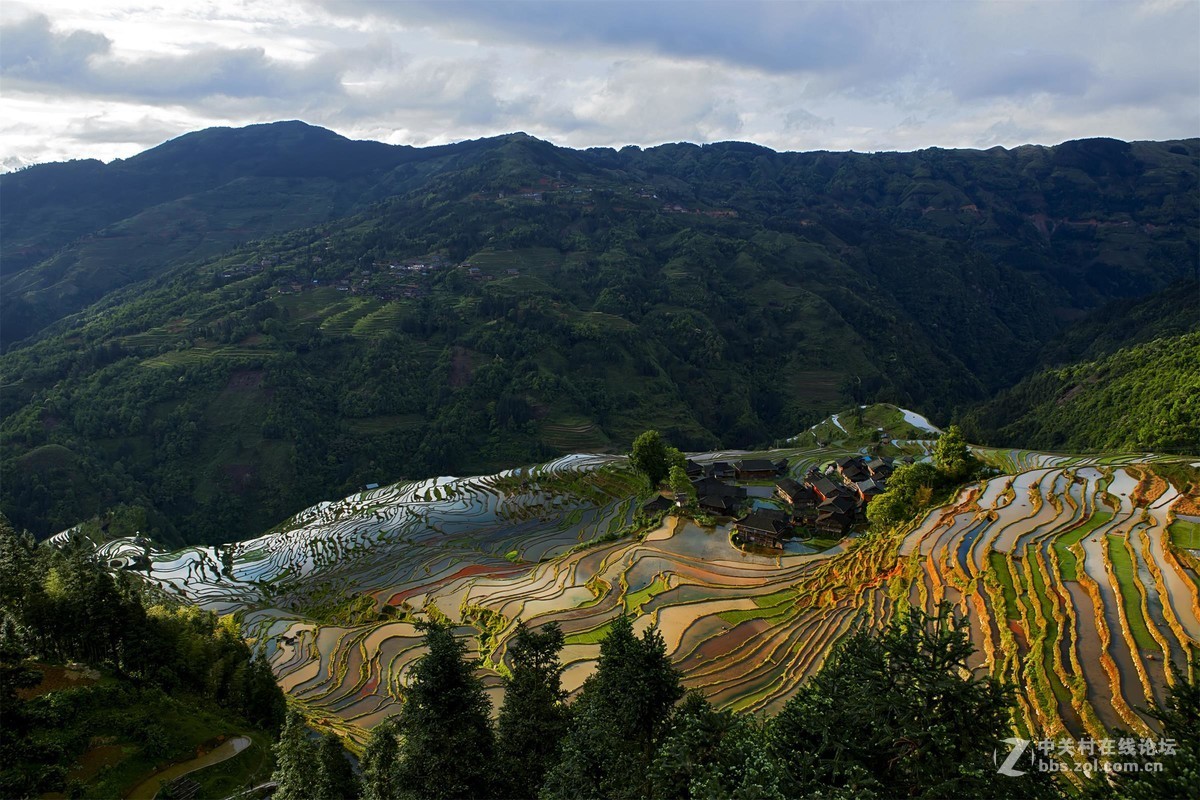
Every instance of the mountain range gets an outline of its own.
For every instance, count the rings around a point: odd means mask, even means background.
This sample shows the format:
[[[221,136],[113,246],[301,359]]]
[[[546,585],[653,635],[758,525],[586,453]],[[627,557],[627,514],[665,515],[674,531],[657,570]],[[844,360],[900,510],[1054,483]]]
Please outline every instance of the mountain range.
[[[115,533],[142,531],[169,543],[229,541],[257,533],[312,503],[369,485],[450,473],[480,473],[572,452],[623,452],[641,429],[655,428],[686,449],[763,445],[805,429],[842,404],[884,401],[919,407],[941,422],[960,420],[977,442],[1051,447],[1195,452],[1199,441],[1196,380],[1200,191],[1200,140],[1131,143],[1102,139],[982,151],[932,149],[909,153],[778,153],[746,142],[574,151],[518,134],[424,149],[355,141],[297,122],[194,132],[124,161],[37,165],[0,178],[0,433],[4,438],[0,510],[42,537],[100,513]]]

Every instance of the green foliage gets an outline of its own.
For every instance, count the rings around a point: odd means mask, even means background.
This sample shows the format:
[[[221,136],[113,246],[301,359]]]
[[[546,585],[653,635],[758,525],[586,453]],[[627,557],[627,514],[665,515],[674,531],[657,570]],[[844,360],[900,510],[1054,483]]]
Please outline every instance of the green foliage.
[[[728,711],[715,711],[699,693],[690,693],[673,715],[670,727],[663,737],[651,768],[651,797],[657,800],[687,800],[694,798],[782,799],[789,796],[786,764],[771,751],[765,728],[760,720]]]
[[[363,800],[400,800],[400,788],[398,776],[399,742],[399,732],[396,716],[390,716],[372,729],[361,760],[362,776],[361,787]]]
[[[317,779],[309,796],[314,800],[342,800],[358,797],[360,793],[357,779],[340,739],[334,733],[327,733],[322,736],[316,749]]]
[[[646,478],[651,488],[656,488],[669,474],[671,467],[667,445],[658,431],[648,430],[639,435],[634,441],[631,453],[629,457],[631,465]]]
[[[788,764],[797,795],[837,788],[861,796],[908,797],[1007,797],[1055,795],[1051,787],[1034,774],[998,785],[992,757],[1008,730],[1013,691],[990,677],[973,678],[966,662],[972,651],[965,618],[955,618],[945,603],[933,617],[914,609],[876,637],[861,631],[841,643],[820,670],[784,708],[771,724],[772,751]]]
[[[682,494],[688,497],[690,501],[696,501],[696,490],[688,476],[683,468],[676,465],[671,467],[669,478],[669,484],[672,491],[677,494]]]
[[[972,477],[979,469],[980,463],[971,453],[959,427],[952,424],[939,438],[935,444],[932,455],[933,463],[948,482],[959,483]]]
[[[1057,354],[1069,362],[1047,360],[1051,366],[1033,373],[963,417],[972,439],[990,444],[1080,452],[1114,451],[1196,453],[1200,443],[1200,372],[1195,368],[1200,358],[1200,324],[1195,316],[1198,288],[1193,280],[1154,295],[1124,312],[1108,314],[1081,324],[1091,338]]]
[[[887,490],[874,498],[867,507],[867,517],[875,528],[884,529],[901,524],[929,505],[936,489],[943,484],[943,476],[937,468],[927,463],[920,462],[913,464],[901,464],[888,479]]]
[[[489,719],[490,703],[474,670],[474,664],[466,658],[466,645],[445,625],[435,622],[424,624],[426,652],[412,667],[403,705],[396,722],[400,738],[396,774],[403,798],[474,798],[492,794],[493,768],[495,749],[494,735]]]
[[[656,744],[669,718],[670,709],[683,694],[680,676],[667,659],[665,644],[657,630],[649,627],[640,638],[634,635],[631,617],[618,615],[602,643],[596,670],[586,681],[573,707],[573,720],[563,745],[562,758],[548,774],[541,796],[545,798],[638,798],[649,794],[649,770],[654,759]]]
[[[300,713],[291,709],[287,714],[279,739],[275,747],[276,769],[271,778],[277,785],[273,797],[279,800],[308,800],[312,798],[321,772],[318,760],[318,750],[316,742],[309,737],[307,727]]]
[[[0,707],[5,721],[0,749],[14,754],[13,769],[0,769],[1,795],[18,796],[61,787],[67,765],[86,748],[95,731],[113,731],[135,751],[127,771],[112,774],[117,789],[130,788],[119,784],[166,758],[176,758],[213,735],[254,727],[276,731],[283,720],[284,700],[263,653],[252,654],[231,617],[221,618],[193,607],[148,606],[138,583],[125,574],[114,577],[82,547],[36,547],[29,535],[18,536],[6,519],[0,516],[0,572],[4,579],[0,618]],[[72,661],[114,672],[112,683],[55,692],[25,703],[13,693],[36,675],[19,663],[28,656],[49,661]],[[180,717],[191,720],[185,727],[177,724]]]
[[[508,797],[536,797],[551,766],[557,761],[562,741],[568,727],[569,713],[560,679],[563,668],[558,658],[565,639],[557,623],[550,623],[539,631],[533,631],[519,623],[508,647],[510,675],[505,682],[505,698],[499,714],[497,733],[497,765],[499,794]]]

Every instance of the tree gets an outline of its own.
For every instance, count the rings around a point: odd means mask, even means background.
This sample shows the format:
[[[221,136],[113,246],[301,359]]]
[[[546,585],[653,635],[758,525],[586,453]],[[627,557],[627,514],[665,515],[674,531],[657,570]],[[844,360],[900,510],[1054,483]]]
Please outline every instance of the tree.
[[[770,725],[774,754],[788,762],[797,793],[833,788],[854,793],[902,797],[971,797],[1040,795],[1047,787],[1036,774],[997,785],[993,751],[1003,750],[1013,702],[1012,689],[991,677],[973,678],[966,661],[973,651],[965,618],[956,618],[945,602],[933,617],[913,608],[877,635],[859,631],[840,644],[819,672],[790,700]]]
[[[278,785],[273,796],[274,800],[311,800],[319,775],[316,744],[308,737],[308,729],[301,715],[296,710],[289,710],[279,739],[274,748],[276,767],[271,779]]]
[[[942,435],[935,444],[932,456],[934,465],[952,482],[959,483],[971,477],[978,470],[979,461],[972,455],[959,427],[953,424]]]
[[[491,707],[480,680],[474,673],[474,664],[466,659],[466,646],[446,624],[422,623],[427,651],[412,667],[411,682],[404,693],[404,703],[396,722],[401,736],[397,772],[403,796],[418,798],[470,798],[490,795],[495,744],[489,716]]]
[[[558,623],[550,623],[540,631],[532,631],[520,622],[508,648],[511,674],[507,680],[504,701],[498,719],[497,752],[502,795],[512,797],[535,797],[539,792],[547,772],[556,760],[569,722],[569,712],[565,704],[566,693],[561,687],[562,664],[558,661],[564,638]]]
[[[696,490],[684,469],[678,466],[672,466],[669,475],[669,484],[673,492],[687,496],[690,503],[696,501]]]
[[[362,776],[362,800],[398,800],[400,795],[397,771],[398,767],[399,745],[397,718],[391,715],[372,730],[361,760]]]
[[[669,663],[661,634],[651,626],[640,637],[634,636],[632,618],[618,615],[602,644],[596,670],[586,681],[573,708],[573,720],[563,744],[563,756],[548,775],[541,795],[546,798],[641,798],[650,794],[649,772],[660,736],[668,722],[670,710],[683,693],[679,672]]]
[[[638,436],[634,441],[630,458],[630,462],[634,469],[646,477],[652,489],[657,487],[669,474],[670,464],[668,457],[668,448],[659,432],[655,430],[647,430]]]
[[[342,744],[338,737],[332,733],[327,733],[321,738],[317,748],[317,779],[310,796],[314,800],[346,800],[359,796],[359,787],[350,762],[346,757]]]
[[[909,520],[932,500],[935,489],[942,484],[942,475],[935,467],[926,463],[900,465],[888,480],[886,491],[872,499],[867,508],[867,517],[875,527],[883,529],[893,527]]]
[[[777,798],[781,800],[790,795],[785,789],[788,778],[786,765],[770,751],[763,723],[754,717],[716,710],[697,692],[689,694],[673,714],[669,729],[663,737],[650,770],[651,796],[657,800],[688,800],[692,798]]]
[[[1161,771],[1144,767],[1138,771],[1123,771],[1101,776],[1094,785],[1089,787],[1088,795],[1097,798],[1126,798],[1140,800],[1194,796],[1200,781],[1200,684],[1196,681],[1200,672],[1200,660],[1192,660],[1190,667],[1191,677],[1174,665],[1172,669],[1175,681],[1170,695],[1164,704],[1158,704],[1149,712],[1162,722],[1162,741],[1174,741],[1174,753],[1139,753],[1133,756],[1119,756],[1120,762],[1161,763]],[[1118,730],[1115,735],[1122,738],[1132,735]]]

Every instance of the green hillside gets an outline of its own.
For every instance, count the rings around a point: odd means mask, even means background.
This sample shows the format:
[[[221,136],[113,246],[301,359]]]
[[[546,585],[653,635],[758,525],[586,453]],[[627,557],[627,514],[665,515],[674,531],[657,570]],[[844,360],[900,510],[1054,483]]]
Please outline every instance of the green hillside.
[[[1107,450],[1126,452],[1200,452],[1200,330],[1120,349],[1103,358],[1036,373],[967,416],[964,424],[970,429],[979,431],[985,441],[1073,452]]]
[[[28,258],[4,262],[4,301],[24,306],[4,318],[25,320],[0,360],[1,509],[41,536],[118,506],[164,542],[225,541],[247,536],[310,504],[370,484],[438,474],[482,473],[576,450],[624,450],[641,429],[656,427],[690,450],[769,443],[806,429],[840,406],[878,401],[923,408],[942,423],[1039,367],[1044,349],[1089,311],[1170,286],[1197,262],[1197,141],[1159,143],[1088,140],[1054,147],[903,153],[779,153],[739,143],[570,151],[521,134],[420,150],[348,142],[316,129],[283,125],[193,134],[125,162],[38,167],[4,178],[5,242],[26,242]],[[115,175],[175,177],[184,192],[102,210],[95,193],[67,191]],[[134,236],[103,256],[106,229]],[[50,173],[70,176],[58,191],[36,179]],[[63,248],[48,259],[37,248]]]

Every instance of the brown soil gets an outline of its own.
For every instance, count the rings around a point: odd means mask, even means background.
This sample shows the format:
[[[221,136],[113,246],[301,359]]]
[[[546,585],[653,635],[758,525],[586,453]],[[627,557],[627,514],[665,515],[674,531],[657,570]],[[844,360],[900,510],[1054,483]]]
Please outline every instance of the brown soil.
[[[55,665],[31,664],[30,667],[42,673],[42,681],[36,686],[24,689],[17,690],[17,695],[25,701],[52,692],[68,688],[88,686],[97,683],[100,676],[96,671],[84,667],[76,668],[69,668]]]
[[[1131,495],[1131,501],[1135,507],[1146,507],[1152,504],[1167,490],[1169,485],[1165,479],[1150,470],[1140,470],[1129,466],[1127,470],[1138,478],[1138,483]]]

